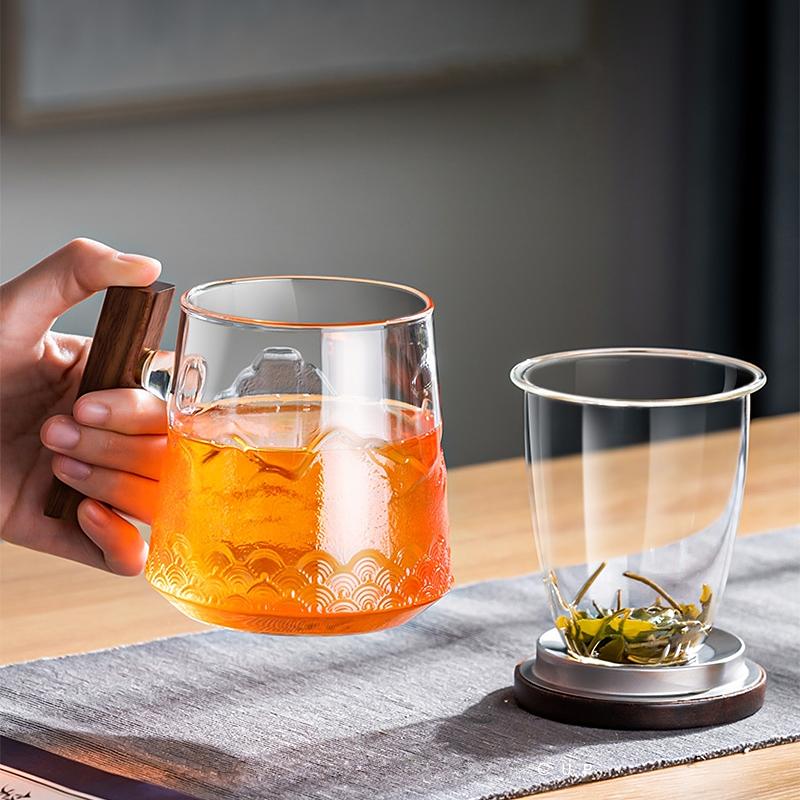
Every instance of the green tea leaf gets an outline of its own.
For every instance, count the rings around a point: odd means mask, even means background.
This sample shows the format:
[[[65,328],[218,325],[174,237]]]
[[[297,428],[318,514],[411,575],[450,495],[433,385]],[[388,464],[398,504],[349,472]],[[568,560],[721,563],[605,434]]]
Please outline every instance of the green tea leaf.
[[[682,663],[688,660],[707,634],[709,627],[706,622],[713,597],[712,589],[703,583],[699,597],[700,609],[696,603],[680,604],[658,585],[646,577],[628,571],[623,574],[658,591],[657,601],[647,607],[621,607],[621,588],[615,592],[617,609],[607,609],[593,599],[586,598],[592,609],[579,609],[576,604],[588,593],[596,578],[606,565],[604,561],[583,585],[572,603],[563,605],[565,613],[557,617],[556,624],[571,654],[581,657],[597,658],[607,662],[643,665],[673,664]],[[559,601],[564,602],[558,591],[555,574],[551,572],[548,580]]]
[[[625,641],[621,636],[617,636],[608,640],[597,652],[597,658],[607,661],[618,663],[622,660],[625,650]]]

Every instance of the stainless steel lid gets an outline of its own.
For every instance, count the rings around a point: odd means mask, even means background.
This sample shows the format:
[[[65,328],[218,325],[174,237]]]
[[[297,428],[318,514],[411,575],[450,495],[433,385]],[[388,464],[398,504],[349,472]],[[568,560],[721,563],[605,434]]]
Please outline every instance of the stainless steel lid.
[[[558,631],[553,627],[541,635],[537,643],[536,657],[521,664],[520,669],[524,677],[531,682],[544,688],[585,697],[625,699],[630,702],[653,702],[661,698],[668,700],[678,697],[711,697],[740,691],[759,679],[760,669],[744,657],[745,644],[738,636],[719,629],[712,630],[693,662],[682,665],[655,666],[619,665],[593,660],[580,661],[568,655]]]

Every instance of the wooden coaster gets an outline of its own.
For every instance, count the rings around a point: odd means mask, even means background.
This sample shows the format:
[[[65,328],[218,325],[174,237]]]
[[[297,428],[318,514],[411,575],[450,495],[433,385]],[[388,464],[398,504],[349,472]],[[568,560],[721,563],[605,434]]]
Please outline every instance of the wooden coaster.
[[[743,687],[728,691],[721,687],[719,693],[704,692],[695,696],[671,697],[632,701],[616,696],[603,697],[570,694],[540,684],[530,678],[530,670],[523,670],[524,663],[515,667],[513,694],[518,705],[528,711],[545,718],[565,723],[590,727],[635,730],[670,730],[720,725],[737,721],[752,715],[760,709],[764,702],[766,682],[766,673],[760,665],[748,661],[751,677]]]

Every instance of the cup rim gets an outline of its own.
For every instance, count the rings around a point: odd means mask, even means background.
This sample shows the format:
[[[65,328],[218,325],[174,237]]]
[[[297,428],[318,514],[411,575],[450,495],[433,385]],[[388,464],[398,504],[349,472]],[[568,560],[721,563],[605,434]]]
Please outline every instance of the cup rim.
[[[510,373],[511,381],[525,392],[549,399],[584,405],[623,408],[647,408],[688,406],[722,402],[745,397],[762,388],[767,380],[765,372],[754,364],[740,359],[708,352],[676,348],[644,347],[610,347],[569,350],[532,357],[515,365]],[[585,359],[601,356],[661,356],[713,363],[742,370],[750,374],[751,380],[743,386],[721,392],[704,395],[659,399],[644,399],[607,398],[553,390],[537,384],[525,376],[529,369],[552,361]]]
[[[326,329],[373,328],[408,323],[420,320],[432,314],[435,307],[433,300],[426,293],[407,285],[374,279],[333,276],[283,274],[281,275],[249,276],[220,279],[200,284],[189,289],[181,295],[180,306],[185,313],[194,317],[220,323],[246,325],[260,327],[303,330],[314,329]],[[274,281],[272,280],[323,281],[357,284],[366,284],[405,292],[414,296],[423,302],[423,308],[419,311],[405,316],[377,319],[337,322],[294,322],[246,317],[214,311],[205,308],[197,302],[195,295],[222,286],[240,283]]]

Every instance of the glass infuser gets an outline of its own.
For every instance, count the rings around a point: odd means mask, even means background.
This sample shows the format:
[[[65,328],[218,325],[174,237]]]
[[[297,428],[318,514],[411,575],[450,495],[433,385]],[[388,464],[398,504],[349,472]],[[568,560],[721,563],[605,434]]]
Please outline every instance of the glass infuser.
[[[763,698],[763,671],[744,657],[744,644],[734,635],[714,628],[714,620],[725,589],[743,494],[749,429],[750,395],[765,384],[765,374],[756,366],[733,358],[683,350],[648,348],[619,348],[564,352],[528,359],[512,369],[511,380],[525,392],[525,446],[535,540],[554,627],[539,639],[536,657],[519,666],[516,678],[517,699],[536,712],[568,721],[625,727],[684,727],[741,717],[758,709]],[[719,701],[734,693],[745,699],[734,710]]]
[[[187,615],[206,622],[251,631],[282,634],[335,634],[365,632],[401,624],[443,595],[451,585],[445,469],[441,445],[441,417],[433,333],[433,303],[425,294],[409,287],[370,280],[303,276],[277,276],[214,281],[184,293],[175,355],[156,350],[164,317],[163,283],[145,290],[114,288],[108,291],[80,392],[120,385],[141,385],[167,399],[169,428],[159,505],[154,517],[146,575],[150,584]],[[113,362],[102,343],[126,341],[127,374],[107,375],[99,365]],[[113,324],[115,311],[132,324]]]

